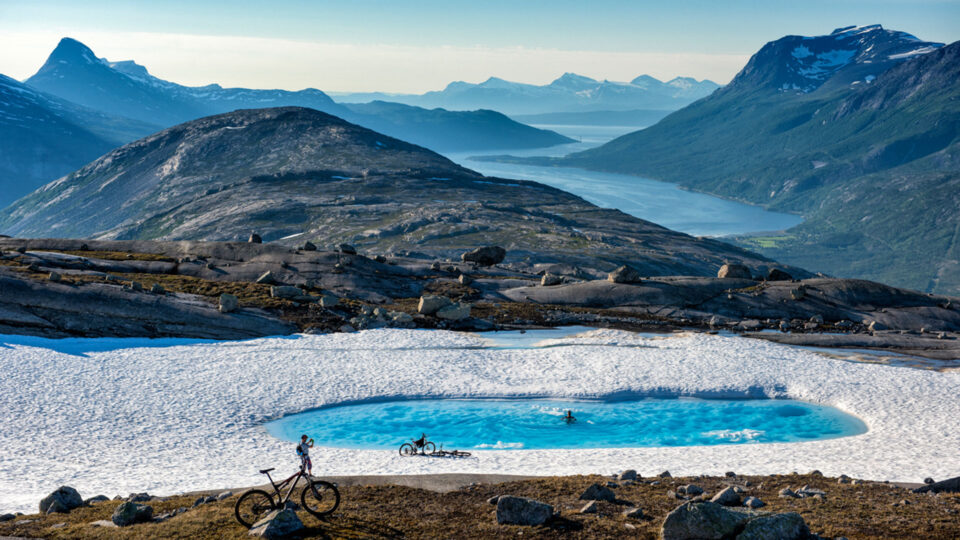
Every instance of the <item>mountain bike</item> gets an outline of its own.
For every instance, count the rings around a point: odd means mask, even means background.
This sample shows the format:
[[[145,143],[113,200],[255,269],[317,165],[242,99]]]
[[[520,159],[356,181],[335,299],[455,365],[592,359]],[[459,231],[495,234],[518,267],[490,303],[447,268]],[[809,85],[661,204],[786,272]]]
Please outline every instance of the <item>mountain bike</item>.
[[[259,489],[252,489],[243,494],[236,503],[235,510],[236,519],[245,527],[250,528],[270,512],[284,507],[302,478],[307,484],[301,492],[300,497],[301,506],[309,513],[319,518],[324,518],[334,512],[340,504],[340,495],[335,484],[325,481],[312,479],[305,471],[305,466],[301,465],[297,473],[278,484],[274,482],[269,473],[275,469],[273,468],[258,471],[267,476],[274,491],[272,495],[266,491]],[[288,485],[290,486],[285,495],[281,491]]]
[[[412,439],[410,443],[403,443],[400,447],[399,452],[401,456],[412,456],[417,454],[419,449],[424,455],[433,454],[436,450],[436,446],[433,442],[427,441],[426,435],[422,434],[421,438],[416,440]]]

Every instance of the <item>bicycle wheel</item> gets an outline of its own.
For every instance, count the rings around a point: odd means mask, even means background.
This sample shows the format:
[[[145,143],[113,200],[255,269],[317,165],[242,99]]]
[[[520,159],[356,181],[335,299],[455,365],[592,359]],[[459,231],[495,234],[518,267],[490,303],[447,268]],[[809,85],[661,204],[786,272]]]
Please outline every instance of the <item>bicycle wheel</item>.
[[[271,496],[265,491],[254,489],[243,494],[238,500],[235,506],[235,515],[237,520],[246,528],[250,528],[268,513],[273,510],[275,505]]]
[[[330,515],[337,509],[340,503],[340,495],[335,485],[329,482],[319,480],[317,481],[311,481],[309,485],[305,487],[301,494],[301,499],[302,507],[311,514],[319,518],[322,518]]]
[[[415,449],[411,443],[405,443],[400,446],[399,452],[401,456],[412,456],[417,453]]]
[[[426,442],[423,448],[424,454],[433,454],[436,450],[436,445],[432,442]]]

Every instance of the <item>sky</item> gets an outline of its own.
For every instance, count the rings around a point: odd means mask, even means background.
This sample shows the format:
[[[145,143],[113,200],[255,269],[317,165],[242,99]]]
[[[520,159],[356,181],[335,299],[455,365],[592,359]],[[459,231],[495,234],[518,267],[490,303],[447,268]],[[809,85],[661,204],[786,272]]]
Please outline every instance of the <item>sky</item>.
[[[491,76],[534,84],[545,84],[566,72],[624,82],[644,73],[665,80],[681,75],[727,83],[763,44],[786,35],[821,35],[843,26],[878,23],[931,41],[952,42],[960,39],[960,0],[812,0],[796,1],[722,0],[621,1],[607,0],[448,0],[444,1],[316,0],[151,0],[0,0],[0,73],[22,80],[36,72],[62,36],[76,38],[110,61],[134,59],[156,76],[182,84],[297,89],[312,87],[329,92],[372,91],[415,93],[444,88],[451,81],[481,82]]]

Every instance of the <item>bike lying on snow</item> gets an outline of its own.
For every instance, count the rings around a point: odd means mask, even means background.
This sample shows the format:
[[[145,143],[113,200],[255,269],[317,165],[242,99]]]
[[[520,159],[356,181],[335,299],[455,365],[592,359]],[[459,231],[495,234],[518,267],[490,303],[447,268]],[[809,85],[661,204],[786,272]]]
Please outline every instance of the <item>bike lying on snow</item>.
[[[250,528],[270,512],[284,507],[302,479],[307,483],[300,495],[301,506],[309,513],[319,518],[324,518],[332,514],[338,507],[340,503],[340,495],[335,484],[321,480],[315,480],[306,474],[303,464],[297,473],[278,484],[274,482],[269,473],[275,469],[273,468],[258,471],[267,476],[274,491],[272,495],[266,491],[259,489],[253,489],[243,494],[236,503],[235,510],[236,519],[245,527]],[[290,486],[285,495],[281,491],[288,485]]]
[[[400,447],[399,452],[401,456],[406,457],[420,454],[421,455],[435,457],[470,457],[472,453],[457,450],[445,451],[442,446],[438,451],[434,442],[428,441],[426,435],[422,434],[420,439],[413,439],[408,443],[403,443]]]

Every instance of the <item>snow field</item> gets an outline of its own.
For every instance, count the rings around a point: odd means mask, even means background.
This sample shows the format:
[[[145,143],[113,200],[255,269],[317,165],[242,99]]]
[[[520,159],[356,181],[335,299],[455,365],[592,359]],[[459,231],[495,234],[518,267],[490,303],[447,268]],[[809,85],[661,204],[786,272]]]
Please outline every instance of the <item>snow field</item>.
[[[768,474],[819,469],[825,474],[905,481],[955,476],[960,467],[960,374],[844,362],[807,351],[758,340],[698,334],[654,338],[622,331],[597,330],[575,337],[551,340],[534,349],[489,349],[477,336],[443,331],[381,329],[351,334],[285,336],[238,342],[129,339],[47,339],[0,335],[0,409],[5,412],[0,434],[0,512],[36,511],[38,500],[62,484],[74,486],[85,497],[145,491],[162,495],[194,490],[246,486],[263,482],[257,469],[277,466],[281,474],[296,467],[295,445],[269,437],[262,425],[264,421],[318,407],[358,401],[428,397],[524,397],[605,398],[648,396],[740,397],[787,397],[834,406],[861,418],[870,430],[859,436],[803,443],[753,444],[694,447],[569,450],[483,450],[464,460],[400,457],[395,451],[316,448],[311,453],[316,475],[470,472],[545,475],[614,472],[631,467],[648,476],[668,468],[674,475],[738,473]]]

